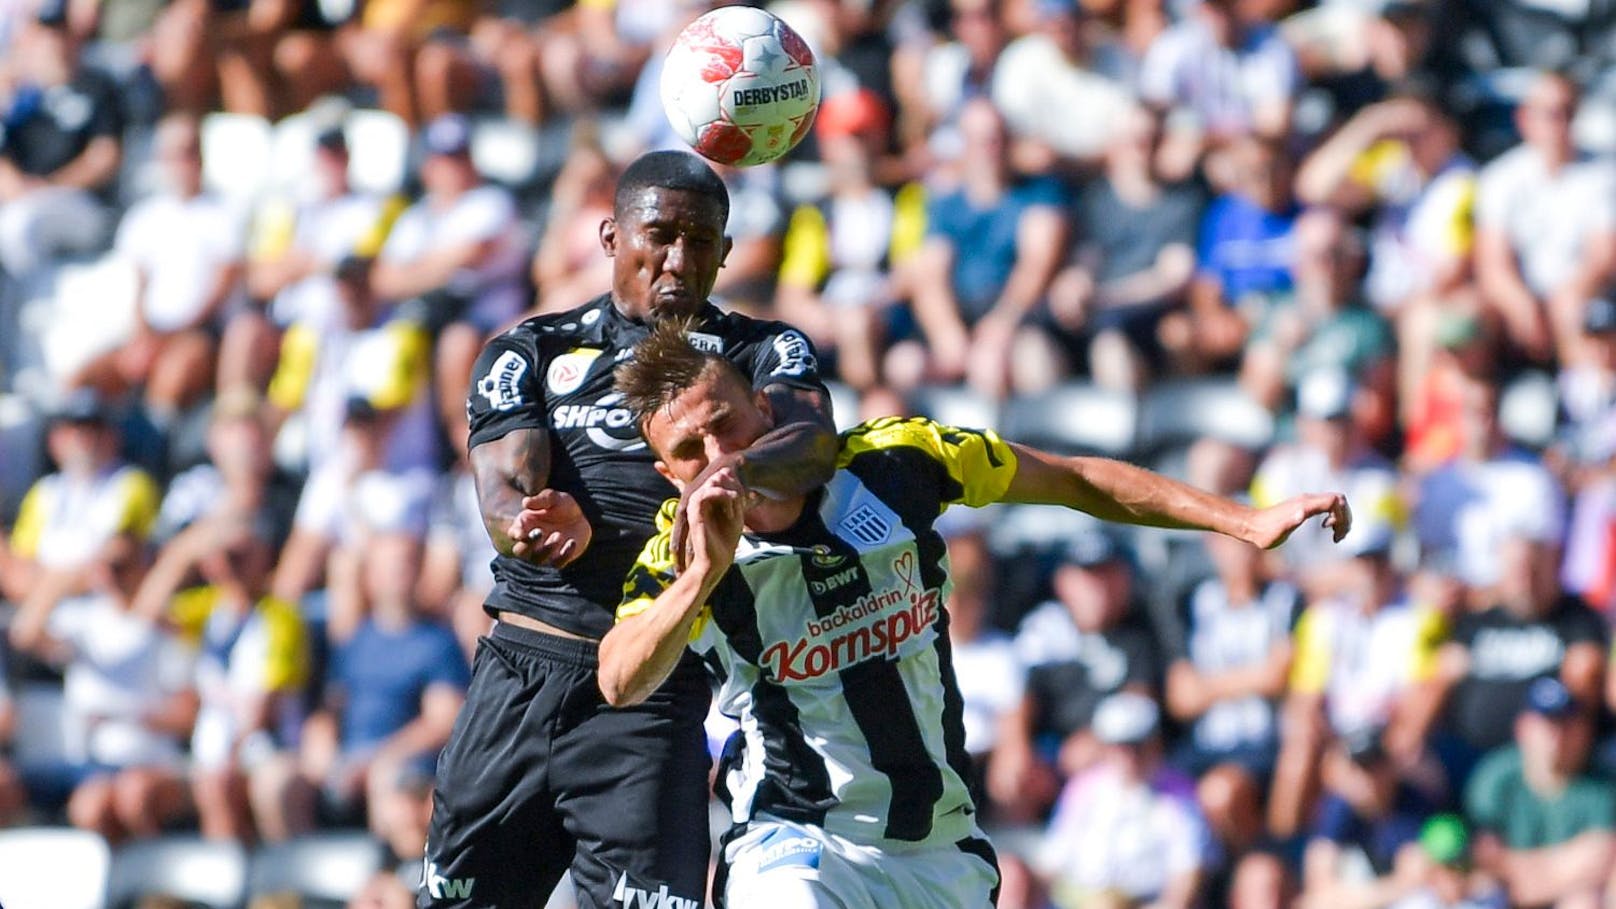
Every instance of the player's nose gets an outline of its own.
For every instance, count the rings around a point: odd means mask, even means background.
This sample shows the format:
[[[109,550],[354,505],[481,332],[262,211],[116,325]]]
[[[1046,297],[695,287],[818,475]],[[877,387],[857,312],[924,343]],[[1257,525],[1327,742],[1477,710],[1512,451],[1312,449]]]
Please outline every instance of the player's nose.
[[[677,239],[665,249],[662,271],[675,274],[682,274],[687,261],[683,237]]]

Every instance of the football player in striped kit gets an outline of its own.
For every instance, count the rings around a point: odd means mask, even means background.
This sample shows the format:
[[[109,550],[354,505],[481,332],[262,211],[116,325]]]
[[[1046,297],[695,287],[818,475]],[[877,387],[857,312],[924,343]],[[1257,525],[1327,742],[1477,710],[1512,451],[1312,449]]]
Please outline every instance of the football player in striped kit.
[[[804,495],[774,499],[747,492],[728,469],[701,476],[708,463],[744,447],[773,427],[770,405],[732,364],[692,346],[675,321],[656,326],[615,378],[656,457],[658,470],[687,494],[691,521],[682,571],[676,570],[671,531],[676,500],[664,505],[653,536],[627,580],[617,623],[600,644],[601,693],[614,705],[634,704],[662,683],[690,645],[723,679],[718,705],[741,724],[720,768],[719,792],[730,804],[735,825],[726,836],[714,898],[732,906],[833,907],[902,905],[919,909],[988,906],[994,901],[999,877],[993,849],[977,827],[967,786],[961,699],[952,668],[944,608],[951,585],[943,540],[932,525],[949,504],[980,506],[999,501],[1065,505],[1117,522],[1218,531],[1263,547],[1277,546],[1308,519],[1321,514],[1338,541],[1351,527],[1346,497],[1331,492],[1301,496],[1258,510],[1115,460],[1060,457],[1004,441],[991,431],[953,428],[920,418],[874,420],[842,434],[836,472],[827,486]]]

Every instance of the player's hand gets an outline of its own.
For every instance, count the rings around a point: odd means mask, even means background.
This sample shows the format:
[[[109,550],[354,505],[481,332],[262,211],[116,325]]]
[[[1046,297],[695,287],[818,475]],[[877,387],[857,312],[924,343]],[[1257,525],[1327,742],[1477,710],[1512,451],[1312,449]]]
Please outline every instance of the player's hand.
[[[512,541],[512,556],[536,565],[563,567],[581,556],[592,540],[592,528],[577,502],[570,494],[546,488],[535,495],[522,499],[522,510],[507,527],[507,535]]]
[[[1345,495],[1340,493],[1318,493],[1297,496],[1256,512],[1249,521],[1245,540],[1263,549],[1271,549],[1283,544],[1296,529],[1315,516],[1324,515],[1323,526],[1332,530],[1334,542],[1340,542],[1350,530],[1352,521],[1351,512]]]
[[[732,469],[725,467],[714,473],[693,491],[689,499],[690,511],[690,570],[721,574],[731,566],[744,522],[746,491]]]
[[[691,554],[691,548],[688,541],[691,501],[696,491],[702,488],[719,471],[729,470],[738,484],[740,475],[737,467],[740,457],[738,452],[719,456],[710,462],[704,470],[685,486],[675,513],[670,541],[675,560],[676,571],[681,572],[687,567]]]

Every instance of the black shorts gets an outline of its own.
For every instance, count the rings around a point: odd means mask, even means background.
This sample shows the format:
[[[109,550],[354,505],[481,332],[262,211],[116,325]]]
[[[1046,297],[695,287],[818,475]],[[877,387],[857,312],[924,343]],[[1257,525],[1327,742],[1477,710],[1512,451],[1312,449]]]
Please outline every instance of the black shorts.
[[[570,868],[580,908],[651,904],[660,892],[662,906],[703,906],[708,869],[708,758],[703,725],[711,690],[699,665],[689,660],[645,703],[625,710],[607,707],[598,689],[596,643],[550,636],[500,622],[479,644],[466,701],[439,761],[422,888],[418,900],[420,907],[541,907]]]

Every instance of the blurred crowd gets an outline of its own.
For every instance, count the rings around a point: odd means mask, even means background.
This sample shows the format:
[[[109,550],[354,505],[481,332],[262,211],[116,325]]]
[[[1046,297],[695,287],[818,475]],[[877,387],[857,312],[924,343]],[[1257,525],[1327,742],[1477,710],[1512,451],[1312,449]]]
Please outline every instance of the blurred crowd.
[[[731,252],[714,293],[723,306],[793,322],[815,340],[842,422],[915,411],[1066,452],[1121,456],[1261,505],[1313,489],[1347,492],[1357,523],[1342,545],[1311,527],[1271,554],[1228,540],[1154,531],[1120,534],[1063,512],[1013,507],[945,519],[956,583],[949,623],[984,822],[1001,847],[1004,907],[1601,907],[1616,893],[1616,287],[1616,3],[1575,0],[775,0],[817,53],[825,96],[811,137],[781,164],[720,172],[732,191]],[[419,873],[434,762],[464,696],[492,557],[465,465],[467,375],[484,339],[527,314],[567,310],[608,289],[597,233],[620,167],[643,149],[676,146],[658,100],[659,59],[678,29],[713,3],[679,0],[0,0],[0,712],[0,825],[71,824],[122,848],[173,831],[250,846],[296,841],[322,830],[369,830],[395,862],[353,905],[406,906]]]

